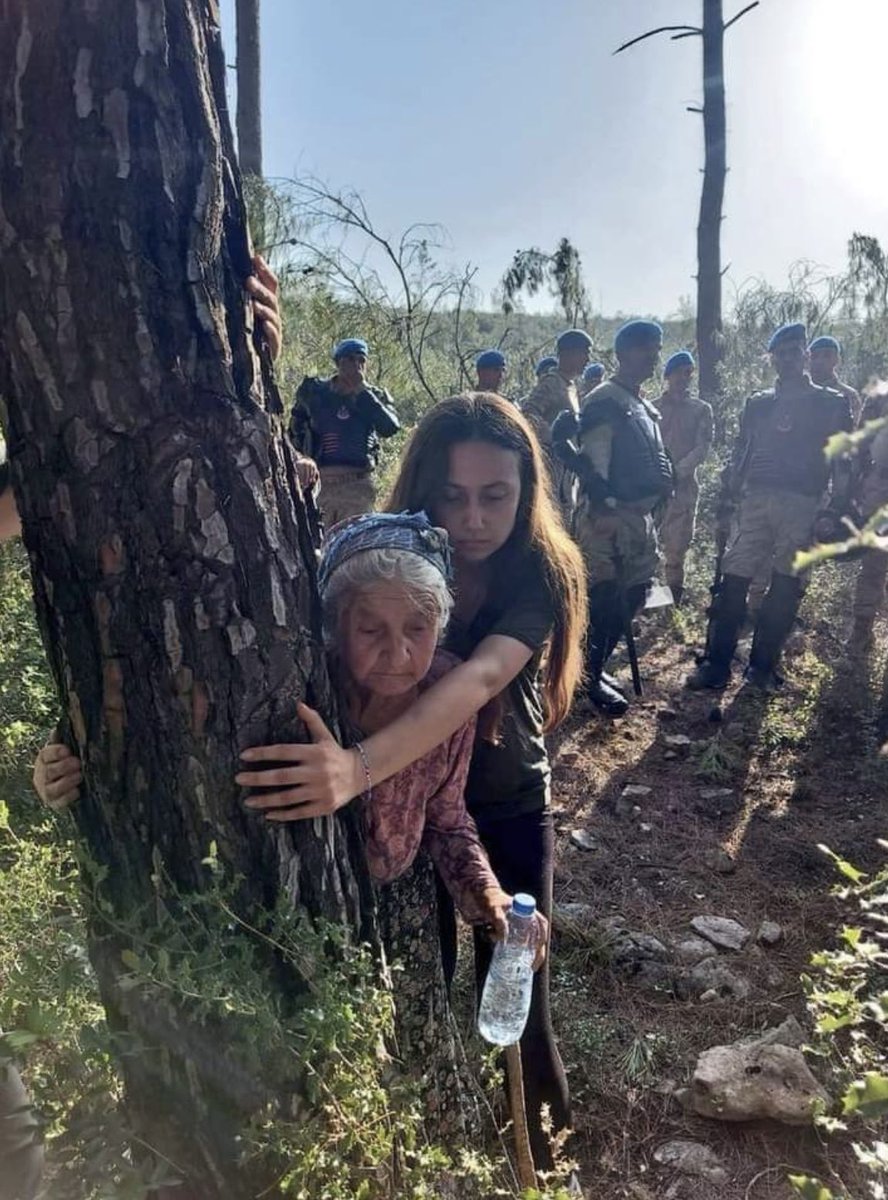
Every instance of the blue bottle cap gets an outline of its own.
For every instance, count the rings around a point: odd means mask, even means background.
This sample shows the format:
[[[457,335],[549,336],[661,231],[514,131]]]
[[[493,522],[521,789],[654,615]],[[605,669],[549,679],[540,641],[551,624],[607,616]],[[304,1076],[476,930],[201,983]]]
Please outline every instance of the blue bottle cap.
[[[516,915],[524,917],[529,917],[534,915],[536,911],[536,902],[534,897],[525,893],[516,893],[513,898],[511,911]]]

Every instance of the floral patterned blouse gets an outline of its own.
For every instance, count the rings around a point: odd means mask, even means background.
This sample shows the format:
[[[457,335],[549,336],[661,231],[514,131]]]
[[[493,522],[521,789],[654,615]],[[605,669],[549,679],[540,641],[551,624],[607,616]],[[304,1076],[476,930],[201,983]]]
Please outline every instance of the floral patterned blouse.
[[[473,717],[446,741],[382,783],[375,785],[364,809],[367,855],[371,875],[378,884],[389,883],[408,870],[421,847],[429,852],[462,916],[471,923],[484,922],[489,914],[481,902],[484,890],[500,888],[480,841],[477,829],[465,806],[464,793],[474,740],[475,721]],[[460,661],[455,657],[439,649],[419,690],[425,691]]]

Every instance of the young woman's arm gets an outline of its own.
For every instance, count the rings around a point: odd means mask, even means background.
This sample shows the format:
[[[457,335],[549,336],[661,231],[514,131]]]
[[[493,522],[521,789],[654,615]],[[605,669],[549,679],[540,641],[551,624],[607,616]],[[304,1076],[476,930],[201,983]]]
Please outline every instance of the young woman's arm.
[[[21,525],[12,487],[8,485],[4,487],[0,477],[0,519],[0,542],[13,538],[21,534]]]
[[[373,784],[383,781],[424,755],[452,735],[514,680],[535,652],[516,638],[492,634],[480,642],[468,660],[450,671],[424,693],[404,715],[362,742]],[[265,810],[269,820],[288,821],[330,814],[367,789],[362,759],[355,749],[342,749],[316,712],[302,705],[299,711],[313,742],[251,748],[242,753],[242,760],[251,767],[267,761],[289,762],[294,765],[267,770],[246,770],[237,775],[237,782],[246,787],[276,787],[280,790],[249,798],[248,806]]]

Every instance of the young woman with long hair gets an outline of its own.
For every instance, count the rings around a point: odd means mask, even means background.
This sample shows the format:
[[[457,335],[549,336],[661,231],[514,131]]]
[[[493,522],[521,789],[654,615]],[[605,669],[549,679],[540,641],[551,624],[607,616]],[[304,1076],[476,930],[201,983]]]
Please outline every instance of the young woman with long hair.
[[[465,660],[428,688],[404,714],[363,741],[363,754],[339,746],[312,710],[302,708],[315,740],[311,745],[258,747],[243,754],[248,768],[238,778],[243,785],[278,789],[247,801],[273,821],[304,819],[329,813],[366,791],[365,759],[374,785],[390,777],[451,736],[476,713],[478,729],[466,787],[466,802],[503,889],[533,893],[544,915],[552,914],[553,832],[549,801],[550,770],[543,735],[566,717],[582,673],[582,638],[586,625],[585,573],[580,553],[564,529],[552,499],[539,445],[527,422],[511,403],[489,393],[470,393],[440,402],[426,414],[413,434],[387,507],[391,511],[425,512],[449,533],[454,559],[454,609],[445,646]],[[534,1157],[541,1168],[550,1166],[550,1150],[540,1114],[548,1104],[554,1131],[570,1126],[567,1084],[550,1021],[548,965],[535,976],[531,1015],[521,1044],[526,1098]],[[479,980],[487,970],[492,944],[477,936],[476,959]],[[444,922],[443,948],[446,965],[454,962],[453,925]],[[294,764],[261,771],[265,760]]]

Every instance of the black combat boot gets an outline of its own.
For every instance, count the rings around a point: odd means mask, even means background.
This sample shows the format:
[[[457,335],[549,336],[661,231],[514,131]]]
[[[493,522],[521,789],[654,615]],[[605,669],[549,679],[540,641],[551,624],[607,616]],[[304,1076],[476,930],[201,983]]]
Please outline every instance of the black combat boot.
[[[745,615],[746,599],[750,579],[726,574],[722,580],[718,593],[714,598],[710,610],[705,656],[698,668],[686,679],[686,686],[692,690],[723,690],[730,681],[732,660]]]
[[[799,578],[776,573],[772,577],[770,588],[764,598],[756,621],[749,663],[744,677],[750,685],[766,690],[774,690],[782,681],[776,672],[782,647],[792,629],[803,594],[803,581]]]
[[[610,677],[605,678],[604,667],[620,635],[622,623],[619,608],[619,592],[616,584],[611,581],[594,585],[590,590],[589,599],[590,622],[586,652],[586,667],[587,671],[586,694],[591,703],[602,712],[610,716],[623,716],[630,705],[625,696],[613,684]]]

